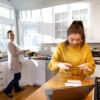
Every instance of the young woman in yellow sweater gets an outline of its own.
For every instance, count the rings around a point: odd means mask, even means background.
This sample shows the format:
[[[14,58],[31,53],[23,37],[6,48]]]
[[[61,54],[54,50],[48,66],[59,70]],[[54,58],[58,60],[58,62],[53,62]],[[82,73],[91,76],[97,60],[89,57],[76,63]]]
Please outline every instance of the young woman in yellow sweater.
[[[58,47],[57,45],[56,50],[49,64],[49,67],[51,71],[56,72],[64,73],[68,75],[72,75],[87,76],[91,75],[94,71],[95,67],[95,65],[92,55],[89,45],[86,43],[85,42],[85,37],[83,23],[80,21],[74,21],[70,26],[67,31],[67,40],[58,44]]]

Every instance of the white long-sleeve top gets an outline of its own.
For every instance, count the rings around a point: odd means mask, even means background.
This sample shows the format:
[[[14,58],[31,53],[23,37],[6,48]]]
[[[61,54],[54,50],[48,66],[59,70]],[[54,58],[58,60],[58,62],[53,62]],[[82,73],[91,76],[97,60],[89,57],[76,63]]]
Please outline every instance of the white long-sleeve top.
[[[7,46],[8,50],[8,61],[9,67],[11,70],[12,71],[14,72],[12,73],[16,73],[21,72],[21,66],[19,62],[20,62],[19,59],[19,54],[20,56],[23,52],[23,51],[19,49],[15,43],[11,41],[9,41]]]

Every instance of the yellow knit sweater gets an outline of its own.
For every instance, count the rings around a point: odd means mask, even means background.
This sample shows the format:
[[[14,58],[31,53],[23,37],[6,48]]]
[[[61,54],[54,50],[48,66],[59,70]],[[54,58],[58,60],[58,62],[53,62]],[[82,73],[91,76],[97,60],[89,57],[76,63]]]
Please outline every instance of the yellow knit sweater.
[[[69,75],[78,75],[87,76],[91,75],[94,71],[95,67],[95,65],[91,52],[89,45],[85,43],[83,47],[79,47],[81,46],[79,45],[75,47],[72,47],[72,46],[68,44],[66,48],[65,43],[66,42],[63,42],[59,44],[58,45],[54,54],[53,55],[53,56],[49,64],[49,67],[51,71],[56,72],[65,73]],[[68,71],[67,71],[63,69],[59,69],[61,68],[57,67],[57,64],[60,62],[65,63],[65,62],[73,65],[76,69],[72,69]],[[79,65],[83,64],[86,63],[90,66],[88,67],[93,71],[83,70],[83,71],[78,68]]]

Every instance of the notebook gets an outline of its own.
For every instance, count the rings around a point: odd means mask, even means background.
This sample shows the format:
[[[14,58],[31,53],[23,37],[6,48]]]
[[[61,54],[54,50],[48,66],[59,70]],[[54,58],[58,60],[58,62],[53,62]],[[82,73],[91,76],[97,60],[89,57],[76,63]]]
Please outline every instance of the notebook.
[[[89,93],[93,88],[95,85],[93,84],[89,85],[86,85],[74,87],[66,87],[60,88],[50,89],[46,89],[45,91],[47,98],[47,100],[84,100]]]

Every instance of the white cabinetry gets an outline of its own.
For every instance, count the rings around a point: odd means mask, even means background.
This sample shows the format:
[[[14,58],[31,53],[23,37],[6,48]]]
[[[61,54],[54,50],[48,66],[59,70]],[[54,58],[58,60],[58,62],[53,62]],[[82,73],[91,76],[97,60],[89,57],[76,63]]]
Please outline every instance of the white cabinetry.
[[[50,71],[49,66],[48,68],[50,60],[46,60],[45,62],[46,74],[46,81],[47,81],[55,75],[55,73]]]
[[[76,4],[71,4],[71,21],[76,20],[82,20],[84,24],[85,29],[87,28],[89,27],[87,27],[89,23],[88,24],[89,20],[88,22],[89,16],[89,4],[87,3],[74,3]]]
[[[55,16],[55,39],[66,39],[66,31],[68,27],[68,12],[59,12],[61,13],[56,13]]]
[[[100,33],[99,35],[100,31],[100,2],[96,3],[92,3],[91,6],[91,33],[87,35],[89,36],[87,37],[91,37],[91,38],[90,42],[95,43],[100,43],[100,35],[99,37]],[[96,1],[95,0],[95,2],[96,2]]]
[[[7,71],[8,62],[6,61],[2,62],[0,62],[0,91],[4,89],[8,83],[8,76],[7,78],[8,74],[7,73],[8,69]]]
[[[38,85],[42,85],[47,81],[53,76],[56,75],[50,71],[48,65],[50,60],[36,60],[26,59],[28,60],[24,60],[21,64],[22,68],[21,73],[21,77],[20,84],[21,86],[26,85],[32,85],[36,84]],[[0,91],[7,87],[7,86],[9,83],[13,78],[13,73],[9,70],[8,65],[8,61],[3,61],[5,62],[0,62]]]
[[[48,65],[50,60],[32,60],[34,64],[35,68],[35,74],[34,83],[38,85],[42,85],[47,81],[53,76],[56,75],[50,71]]]
[[[0,92],[4,87],[4,70],[2,64],[0,64]]]
[[[34,83],[38,85],[41,85],[45,83],[46,81],[46,76],[45,65],[45,61],[43,60],[31,60],[34,62],[35,70],[35,74]]]
[[[22,69],[21,72],[21,77],[20,84],[21,86],[26,85],[33,85],[34,83],[33,79],[34,79],[33,75],[34,77],[33,73],[34,75],[34,69],[32,64],[33,62],[32,61],[27,59],[28,60],[24,60],[21,64]]]
[[[23,60],[21,64],[22,69],[21,72],[21,77],[20,84],[21,86],[26,85],[34,85],[34,79],[35,75],[33,74],[35,74],[34,65],[32,61],[28,59],[24,60]],[[0,62],[0,91],[7,87],[7,86],[11,80],[12,80],[14,75],[10,69],[9,71],[8,62],[9,61],[2,61],[4,62]]]

